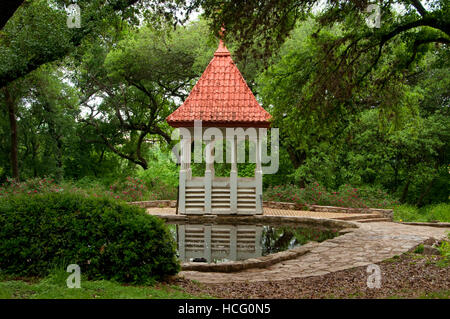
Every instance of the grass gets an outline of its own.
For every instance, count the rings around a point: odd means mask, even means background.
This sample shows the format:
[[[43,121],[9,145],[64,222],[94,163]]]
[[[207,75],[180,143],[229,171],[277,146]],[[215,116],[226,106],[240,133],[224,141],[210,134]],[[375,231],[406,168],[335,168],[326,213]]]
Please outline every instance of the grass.
[[[412,299],[410,298],[419,299],[449,299],[450,297],[450,290],[443,290],[441,291],[430,292],[424,293],[420,293],[415,297],[411,297],[409,296],[407,297],[396,294],[387,297],[387,299]],[[404,290],[401,292],[406,293],[411,292],[409,293],[413,294],[415,293],[408,290]]]
[[[450,299],[450,290],[442,290],[444,291],[432,292],[424,294],[419,297],[421,299]]]
[[[399,205],[394,208],[394,221],[413,222],[430,222],[435,221],[446,222],[450,222],[450,204],[446,203],[441,203],[439,204],[429,205],[419,208],[415,206],[407,205]]]
[[[419,254],[423,253],[424,249],[424,245],[423,244],[419,244],[421,245],[418,245],[414,251],[414,253]]]
[[[68,273],[61,271],[42,279],[36,278],[29,278],[17,280],[3,276],[0,280],[0,299],[181,299],[204,298],[212,298],[206,295],[202,296],[194,296],[185,292],[179,287],[167,284],[159,284],[152,286],[140,286],[126,285],[104,280],[100,281],[95,281],[81,280],[81,288],[68,288],[66,284]]]

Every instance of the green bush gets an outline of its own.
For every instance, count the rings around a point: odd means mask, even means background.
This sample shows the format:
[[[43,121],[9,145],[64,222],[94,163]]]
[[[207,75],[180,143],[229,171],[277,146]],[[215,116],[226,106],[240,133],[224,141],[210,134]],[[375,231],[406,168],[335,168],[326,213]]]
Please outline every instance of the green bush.
[[[78,194],[64,192],[41,194],[30,196],[23,195],[11,196],[0,199],[0,272],[22,276],[46,276],[56,267],[65,267],[69,264],[78,264],[83,275],[90,279],[107,279],[121,282],[146,283],[161,279],[165,276],[175,274],[179,271],[179,263],[176,256],[176,250],[173,238],[162,220],[156,217],[146,214],[143,209],[129,205],[123,202],[102,197],[96,198]]]

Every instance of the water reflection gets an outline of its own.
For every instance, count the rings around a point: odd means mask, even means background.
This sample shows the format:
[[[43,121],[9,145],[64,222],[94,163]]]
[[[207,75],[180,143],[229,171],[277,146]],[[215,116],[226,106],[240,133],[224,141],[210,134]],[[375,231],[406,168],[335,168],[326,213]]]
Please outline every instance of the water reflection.
[[[177,243],[179,258],[184,262],[201,262],[216,263],[228,261],[237,261],[260,257],[269,254],[290,249],[302,245],[311,240],[322,241],[337,236],[337,230],[324,229],[305,227],[252,225],[185,224],[175,226],[174,233]]]
[[[189,224],[187,225],[177,225],[177,239],[179,258],[183,261],[191,261],[218,262],[243,260],[262,256],[261,237],[264,226],[242,225],[198,225]]]

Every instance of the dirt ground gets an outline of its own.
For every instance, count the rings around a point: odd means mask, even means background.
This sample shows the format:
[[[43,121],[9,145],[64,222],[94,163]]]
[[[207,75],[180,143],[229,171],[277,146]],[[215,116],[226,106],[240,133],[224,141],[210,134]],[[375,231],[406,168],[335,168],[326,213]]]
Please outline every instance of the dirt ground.
[[[367,272],[367,266],[359,267],[336,272],[320,276],[293,279],[288,281],[264,282],[249,282],[218,284],[203,284],[184,279],[176,279],[173,283],[190,293],[197,295],[207,294],[219,298],[234,298],[238,299],[245,298],[287,298],[291,299],[328,298],[444,298],[450,298],[450,264],[442,265],[441,256],[427,256],[411,253],[407,253],[377,264],[381,271],[381,288],[367,288],[368,277],[372,274]]]

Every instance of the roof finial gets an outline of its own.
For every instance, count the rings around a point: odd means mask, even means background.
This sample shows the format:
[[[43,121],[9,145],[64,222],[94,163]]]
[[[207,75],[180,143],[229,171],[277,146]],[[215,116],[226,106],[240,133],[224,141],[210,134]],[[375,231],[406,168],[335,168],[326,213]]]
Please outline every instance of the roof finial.
[[[215,53],[216,56],[221,55],[230,55],[230,52],[229,52],[224,44],[223,40],[225,29],[222,25],[220,32],[219,30],[219,46]]]
[[[219,32],[219,47],[224,47],[223,39],[225,30],[224,26],[222,24],[222,26]]]

